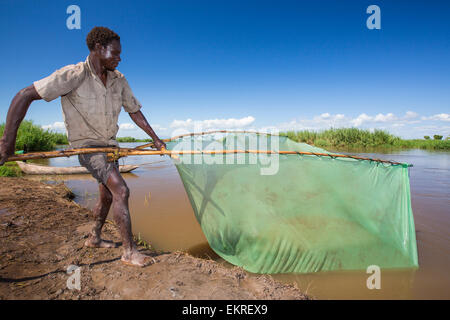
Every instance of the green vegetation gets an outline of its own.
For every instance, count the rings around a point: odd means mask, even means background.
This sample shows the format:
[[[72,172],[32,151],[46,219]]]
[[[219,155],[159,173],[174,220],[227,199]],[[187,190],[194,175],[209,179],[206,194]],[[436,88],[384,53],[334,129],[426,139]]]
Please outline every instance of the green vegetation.
[[[4,165],[0,166],[0,176],[7,177],[15,177],[23,175],[21,170],[15,162],[6,162]]]
[[[137,234],[139,235],[133,235],[133,239],[138,246],[142,246],[145,249],[151,250],[152,248],[151,244],[150,244],[142,238],[140,233]]]
[[[56,145],[67,145],[69,144],[68,139],[66,134],[60,133],[53,133],[52,131],[52,134],[55,140],[54,141]]]
[[[418,139],[405,140],[391,134],[383,130],[376,130],[372,131],[355,128],[347,128],[333,129],[334,128],[318,132],[306,130],[300,131],[290,131],[279,134],[288,136],[291,139],[298,142],[302,142],[324,148],[328,147],[347,148],[406,148],[410,149],[414,148],[425,149],[450,150],[450,140],[441,140],[442,136],[436,134],[433,141],[429,136],[425,136],[424,140]]]
[[[117,137],[116,139],[117,141],[122,143],[127,142],[150,142],[153,140],[151,139],[138,139],[131,137]]]
[[[401,140],[393,146],[396,147],[410,149],[424,149],[445,150],[450,150],[450,140],[429,140],[415,139],[412,139],[408,140]]]
[[[48,151],[54,149],[55,145],[60,144],[68,144],[67,138],[65,134],[52,132],[48,130],[45,130],[41,127],[37,125],[33,124],[33,122],[29,120],[24,120],[21,124],[18,130],[16,142],[15,150],[26,150],[27,152],[36,151]],[[0,136],[2,136],[5,128],[5,124],[4,123],[0,125]]]
[[[27,152],[36,151],[48,151],[54,149],[55,145],[62,144],[69,144],[65,134],[52,132],[48,130],[43,130],[40,126],[36,125],[31,121],[25,119],[21,124],[18,130],[16,141],[15,150],[26,150]],[[22,172],[15,162],[8,162],[1,166],[0,167],[0,176],[12,177],[15,176],[21,176]],[[5,125],[4,123],[0,125],[0,136],[3,136]]]

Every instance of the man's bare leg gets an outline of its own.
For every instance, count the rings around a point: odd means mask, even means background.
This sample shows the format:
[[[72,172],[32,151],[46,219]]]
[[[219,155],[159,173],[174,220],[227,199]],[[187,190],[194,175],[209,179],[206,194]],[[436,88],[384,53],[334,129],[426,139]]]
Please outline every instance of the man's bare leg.
[[[116,247],[115,243],[111,241],[103,240],[100,238],[101,230],[104,224],[110,208],[112,203],[112,194],[103,183],[99,183],[99,196],[98,201],[93,211],[95,222],[92,230],[88,238],[85,243],[85,246],[89,247],[104,248],[112,248]]]
[[[124,180],[116,167],[109,175],[106,186],[112,194],[112,207],[114,220],[118,227],[120,232],[123,244],[123,254],[121,260],[128,264],[139,266],[145,266],[150,258],[151,257],[139,253],[132,237],[131,221],[129,211],[128,201],[129,197],[129,190]]]

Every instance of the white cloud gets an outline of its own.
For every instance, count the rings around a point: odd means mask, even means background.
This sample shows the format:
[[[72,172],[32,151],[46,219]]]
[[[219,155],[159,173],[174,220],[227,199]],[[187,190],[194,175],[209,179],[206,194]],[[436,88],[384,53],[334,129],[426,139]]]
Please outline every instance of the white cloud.
[[[186,121],[180,120],[173,120],[170,126],[172,128],[187,127],[192,125],[193,123],[192,119],[188,118],[190,119],[184,120]]]
[[[329,122],[331,123],[339,121],[344,119],[346,117],[342,114],[331,115],[330,113],[324,113],[319,116],[314,117],[315,122],[316,121],[323,122]]]
[[[64,122],[54,122],[53,124],[45,125],[44,125],[41,127],[45,130],[50,129],[48,130],[60,131],[64,131],[66,130]]]
[[[154,129],[156,131],[166,131],[167,129],[167,128],[160,126],[162,125],[157,124],[153,124],[152,126],[151,124],[152,129]]]
[[[117,134],[118,137],[131,136],[137,138],[148,138],[148,136],[143,130],[133,123],[123,123],[119,125],[119,130]],[[150,124],[152,128],[158,136],[163,135],[167,135],[166,128],[158,124]]]
[[[326,129],[332,127],[336,128],[343,127],[360,127],[369,128],[367,127],[382,129],[382,128],[397,127],[395,128],[403,127],[407,124],[419,123],[418,114],[412,111],[407,111],[404,116],[400,117],[392,113],[370,115],[363,113],[355,117],[349,117],[342,114],[337,114],[323,113],[310,119],[295,119],[289,122],[280,124],[278,127],[282,130],[315,130]]]
[[[375,116],[370,116],[364,113],[360,114],[357,118],[351,120],[351,124],[357,127],[361,126],[365,123],[372,123],[376,122],[380,123],[396,123],[396,126],[400,126],[401,123],[408,122],[413,123],[417,121],[412,121],[412,119],[416,119],[419,115],[415,112],[411,111],[407,111],[403,117],[399,118],[395,114],[391,113],[384,114],[380,113]]]
[[[411,111],[407,111],[404,118],[407,119],[414,119],[418,117],[418,114],[415,112]]]
[[[393,113],[389,113],[385,115],[384,115],[380,113],[376,115],[374,119],[375,122],[391,122],[397,120],[397,118]]]
[[[136,125],[135,125],[131,123],[122,123],[124,124],[120,124],[119,127],[120,130],[135,130],[137,128]]]
[[[360,114],[357,118],[351,120],[350,122],[353,126],[357,127],[361,126],[364,122],[367,122],[373,120],[373,117],[366,115],[368,114],[362,113],[364,114]]]
[[[235,129],[244,128],[249,126],[255,121],[255,117],[250,116],[239,119],[230,118],[228,119],[219,119],[197,120],[195,121],[191,119],[183,120],[175,120],[170,124],[170,128],[177,129],[188,129],[201,128],[202,130],[207,129],[211,130],[212,129]]]
[[[432,137],[435,135],[441,135],[445,138],[449,136],[450,136],[450,126],[430,125],[422,125],[424,126],[419,126],[407,129],[409,130],[407,131],[413,131],[416,135],[416,137],[421,138],[425,135],[427,135]]]
[[[442,113],[441,114],[437,114],[429,117],[422,117],[422,120],[426,120],[443,121],[450,121],[450,114]]]

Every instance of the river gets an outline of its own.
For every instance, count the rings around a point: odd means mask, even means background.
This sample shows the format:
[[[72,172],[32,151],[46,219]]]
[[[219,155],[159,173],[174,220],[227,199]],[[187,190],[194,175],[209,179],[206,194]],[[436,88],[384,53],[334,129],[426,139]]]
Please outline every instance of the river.
[[[414,164],[410,171],[411,198],[415,222],[419,260],[419,270],[381,270],[381,289],[367,289],[366,282],[369,275],[364,271],[323,272],[314,274],[276,274],[274,278],[287,283],[296,283],[301,290],[320,299],[450,299],[450,277],[448,273],[450,269],[450,152],[433,152],[421,150],[407,150],[373,153],[351,153],[364,156]],[[120,160],[121,164],[140,164],[139,168],[130,173],[123,175],[130,189],[130,209],[132,220],[133,232],[149,242],[154,248],[164,251],[183,250],[197,256],[208,257],[228,265],[210,249],[197,221],[177,171],[170,158],[159,156],[135,156]],[[97,182],[87,175],[74,175],[68,176],[34,177],[38,179],[51,180],[63,180],[76,196],[74,200],[90,209],[94,206],[97,196]],[[53,166],[70,166],[79,165],[77,157],[40,160],[36,162]],[[121,147],[136,147],[139,143],[122,143]]]

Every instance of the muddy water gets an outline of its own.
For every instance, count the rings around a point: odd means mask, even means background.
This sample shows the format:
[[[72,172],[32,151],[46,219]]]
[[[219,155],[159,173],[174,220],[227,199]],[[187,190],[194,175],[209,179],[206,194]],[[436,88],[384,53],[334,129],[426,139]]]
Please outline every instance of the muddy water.
[[[289,274],[273,275],[276,279],[290,283],[295,282],[302,290],[321,299],[450,299],[450,222],[450,152],[430,152],[418,150],[371,154],[359,153],[360,155],[411,163],[415,166],[410,169],[410,178],[413,210],[415,221],[419,259],[419,270],[381,270],[381,289],[369,290],[365,284],[369,275],[363,271],[357,272],[352,271],[328,272],[313,274]],[[210,249],[196,220],[183,186],[177,172],[170,159],[158,156],[130,157],[124,160],[126,164],[140,164],[140,167],[131,173],[123,174],[131,190],[130,208],[134,233],[139,233],[157,249],[170,251],[183,250],[199,256],[208,256],[227,264]],[[49,177],[44,179],[63,180],[76,194],[76,201],[90,208],[94,206],[97,195],[97,182],[86,175],[73,176]],[[79,165],[76,157],[41,161],[47,164],[55,166]],[[123,144],[123,146],[131,147],[137,144]]]

